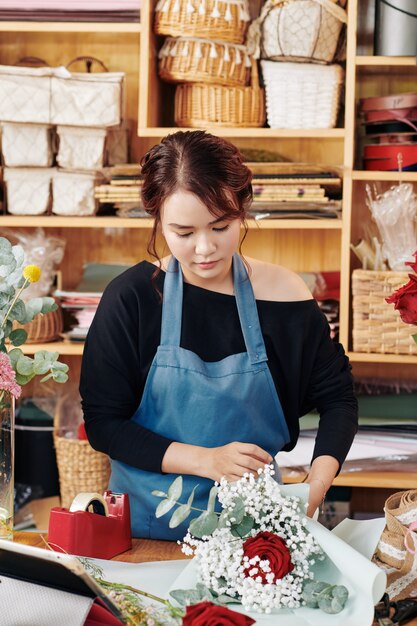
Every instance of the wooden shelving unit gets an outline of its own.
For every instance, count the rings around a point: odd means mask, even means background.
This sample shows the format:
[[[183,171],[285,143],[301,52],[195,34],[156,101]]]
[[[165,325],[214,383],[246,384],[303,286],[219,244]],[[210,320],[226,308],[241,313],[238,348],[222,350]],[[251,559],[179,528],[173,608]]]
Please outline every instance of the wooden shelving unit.
[[[343,217],[339,220],[262,220],[249,222],[249,232],[244,244],[244,253],[268,261],[282,264],[296,271],[322,271],[341,270],[340,334],[342,342],[348,351],[355,373],[386,375],[415,379],[417,356],[353,353],[351,340],[351,300],[350,277],[356,266],[350,248],[350,243],[356,243],[364,226],[372,222],[365,201],[365,186],[368,181],[387,187],[399,180],[417,183],[417,172],[369,172],[361,169],[361,163],[355,158],[357,129],[357,101],[362,97],[415,90],[417,74],[414,57],[373,57],[362,43],[362,26],[373,3],[349,0],[344,115],[337,129],[321,129],[211,128],[212,132],[232,139],[239,147],[264,148],[277,151],[290,160],[343,166]],[[53,66],[64,65],[77,56],[88,55],[100,58],[110,71],[126,71],[126,90],[125,117],[132,122],[131,160],[138,160],[145,151],[163,136],[176,130],[173,121],[174,86],[160,81],[157,72],[157,53],[163,39],[154,35],[152,27],[155,0],[143,0],[141,6],[141,23],[124,24],[40,22],[1,22],[0,64],[12,65],[23,56],[39,56]],[[47,229],[48,234],[64,237],[67,242],[66,254],[61,267],[64,289],[71,289],[78,284],[84,263],[96,261],[134,263],[148,256],[146,249],[151,220],[110,217],[91,217],[25,216],[1,215],[0,228],[17,228],[25,231],[40,227]],[[44,349],[55,349],[70,360],[75,373],[79,365],[82,345],[57,342],[45,345]],[[26,353],[32,353],[41,346],[25,346]]]

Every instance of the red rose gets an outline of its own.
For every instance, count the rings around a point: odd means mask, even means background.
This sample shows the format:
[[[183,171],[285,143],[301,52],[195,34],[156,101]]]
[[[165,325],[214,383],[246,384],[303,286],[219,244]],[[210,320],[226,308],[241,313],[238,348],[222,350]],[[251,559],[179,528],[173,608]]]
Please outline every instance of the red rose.
[[[293,570],[294,566],[291,560],[291,555],[287,546],[284,540],[270,531],[261,532],[257,535],[246,540],[243,545],[244,555],[251,559],[257,555],[262,560],[268,560],[271,571],[275,575],[275,579],[280,579]],[[267,583],[266,573],[259,569],[257,573],[252,575],[253,578],[260,576],[263,584]],[[251,576],[249,573],[252,568],[252,566],[244,571],[247,577]],[[254,566],[258,568],[258,564]]]
[[[215,605],[208,601],[204,601],[197,604],[186,607],[186,614],[183,618],[182,622],[183,626],[249,626],[255,623],[255,620],[243,614],[231,610],[226,607]]]
[[[417,325],[417,275],[409,274],[409,282],[402,286],[386,299],[386,302],[394,304],[395,309],[399,311],[402,321],[408,324]],[[416,261],[413,263],[406,263],[417,273],[417,251],[413,256],[415,257]]]

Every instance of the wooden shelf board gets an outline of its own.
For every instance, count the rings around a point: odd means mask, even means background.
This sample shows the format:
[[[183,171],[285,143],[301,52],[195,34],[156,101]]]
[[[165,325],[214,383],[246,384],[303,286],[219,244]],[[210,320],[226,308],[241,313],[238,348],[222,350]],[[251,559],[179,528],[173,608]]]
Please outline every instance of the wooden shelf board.
[[[52,215],[27,216],[4,215],[0,217],[0,226],[40,227],[49,228],[150,228],[154,221],[150,218],[136,218],[102,217],[97,216],[85,217],[72,216],[64,217]]]
[[[34,216],[23,216],[5,215],[0,217],[0,226],[21,227],[68,228],[127,228],[148,229],[152,227],[154,221],[150,218],[135,218],[101,217],[96,216],[86,217]],[[289,230],[293,229],[302,230],[342,230],[342,220],[334,219],[268,219],[260,220],[248,219],[248,225],[250,229],[267,229],[271,230],[284,229]]]
[[[349,352],[348,355],[349,359],[353,362],[366,362],[378,364],[379,363],[406,364],[417,364],[417,355],[404,355],[390,354],[368,353]]]
[[[352,173],[352,179],[355,180],[378,181],[402,181],[417,182],[417,172],[408,172],[388,171],[376,171],[354,170]]]
[[[222,137],[268,138],[312,138],[335,139],[343,139],[345,135],[345,128],[321,129],[284,129],[262,128],[250,128],[222,127],[214,126],[205,128],[207,131]],[[138,129],[138,133],[139,137],[161,137],[179,130],[177,127],[147,127]],[[194,128],[181,128],[182,131],[195,130]]]
[[[74,343],[63,341],[57,341],[55,342],[51,342],[39,344],[25,344],[21,349],[25,354],[32,355],[39,350],[46,350],[52,352],[57,352],[61,355],[82,355],[83,353],[84,343]]]
[[[256,229],[256,228],[272,230],[276,230],[280,229],[285,230],[342,230],[342,219],[269,219],[255,220],[251,219],[247,221],[250,229]]]
[[[412,66],[416,67],[416,56],[400,56],[396,57],[386,56],[356,56],[355,62],[357,66],[373,66],[371,67],[380,66],[394,66],[398,67],[405,66]]]
[[[142,25],[138,22],[123,22],[119,23],[101,22],[50,22],[20,21],[0,21],[0,32],[66,32],[70,33],[81,32],[86,32],[93,33],[97,32],[120,33],[140,33]]]
[[[332,486],[356,487],[390,489],[414,489],[417,481],[417,473],[394,472],[382,471],[368,471],[342,472],[333,481]],[[301,473],[290,468],[281,468],[282,470],[284,483],[297,483],[304,477],[304,473]]]

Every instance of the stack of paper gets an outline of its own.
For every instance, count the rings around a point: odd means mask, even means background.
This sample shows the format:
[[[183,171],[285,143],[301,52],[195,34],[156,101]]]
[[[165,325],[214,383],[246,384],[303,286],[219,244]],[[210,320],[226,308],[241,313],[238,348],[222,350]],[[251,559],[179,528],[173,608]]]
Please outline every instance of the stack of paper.
[[[139,21],[140,0],[28,0],[24,2],[17,0],[3,0],[0,9],[0,19],[7,20],[52,21],[86,21],[109,22]]]
[[[108,283],[115,277],[130,267],[130,266],[119,264],[114,265],[110,264],[90,263],[85,265],[82,278],[76,290],[71,291],[57,290],[53,294],[60,299],[62,309],[69,314],[71,327],[68,331],[64,333],[64,338],[74,342],[85,341],[89,329],[101,298],[103,292]]]

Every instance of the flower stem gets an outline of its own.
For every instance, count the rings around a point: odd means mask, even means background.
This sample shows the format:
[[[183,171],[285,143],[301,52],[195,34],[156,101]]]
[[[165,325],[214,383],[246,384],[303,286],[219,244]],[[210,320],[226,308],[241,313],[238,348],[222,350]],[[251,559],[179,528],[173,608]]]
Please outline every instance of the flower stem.
[[[142,590],[140,590],[129,585],[118,583],[109,582],[104,579],[100,578],[94,578],[98,583],[104,587],[109,588],[113,590],[119,590],[121,591],[126,590],[145,597],[152,600],[156,601],[164,605],[173,613],[177,612],[177,616],[184,615],[181,609],[176,609],[169,601]]]
[[[19,290],[15,295],[4,318],[0,328],[3,328],[12,310],[15,303],[19,297],[23,290],[27,285],[29,281],[26,278],[22,286]]]

